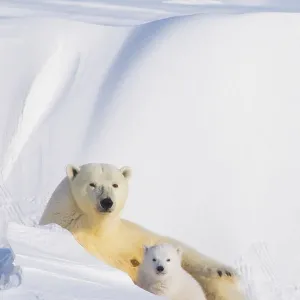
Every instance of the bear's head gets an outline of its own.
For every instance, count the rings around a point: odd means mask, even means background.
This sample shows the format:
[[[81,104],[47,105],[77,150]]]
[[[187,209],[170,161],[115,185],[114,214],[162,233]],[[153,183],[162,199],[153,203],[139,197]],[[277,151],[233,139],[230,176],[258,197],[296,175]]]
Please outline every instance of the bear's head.
[[[142,270],[147,272],[148,276],[164,278],[167,277],[172,276],[177,273],[179,268],[181,268],[181,262],[182,252],[181,248],[172,245],[167,243],[164,243],[151,246],[144,246],[144,256],[143,261],[141,265]]]
[[[128,167],[123,167],[119,169],[113,165],[107,164],[101,164],[89,163],[91,164],[86,164],[79,167],[72,165],[67,166],[66,171],[69,182],[70,190],[79,209],[85,214],[91,217],[95,216],[112,215],[118,215],[123,208],[128,196],[128,180],[131,175],[131,169]]]

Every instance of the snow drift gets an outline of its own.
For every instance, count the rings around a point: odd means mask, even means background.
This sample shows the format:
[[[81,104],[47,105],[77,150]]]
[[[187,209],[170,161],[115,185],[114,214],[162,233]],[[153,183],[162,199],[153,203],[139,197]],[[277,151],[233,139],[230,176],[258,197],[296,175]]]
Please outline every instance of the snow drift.
[[[11,221],[28,226],[37,224],[45,205],[54,189],[65,174],[66,163],[78,164],[95,161],[131,166],[134,172],[124,217],[163,234],[171,235],[195,247],[200,251],[239,268],[248,276],[250,281],[255,279],[255,263],[261,249],[265,249],[273,271],[263,273],[280,291],[296,284],[300,267],[299,255],[300,245],[294,232],[299,228],[300,191],[298,187],[300,161],[299,82],[300,20],[298,14],[278,13],[258,13],[240,14],[236,12],[232,14],[209,14],[175,17],[155,21],[134,27],[104,26],[51,17],[9,17],[0,19],[0,97],[1,101],[0,122],[1,137],[0,153],[2,176],[0,201]],[[16,253],[24,248],[16,245]],[[253,273],[249,272],[250,264],[254,269]]]

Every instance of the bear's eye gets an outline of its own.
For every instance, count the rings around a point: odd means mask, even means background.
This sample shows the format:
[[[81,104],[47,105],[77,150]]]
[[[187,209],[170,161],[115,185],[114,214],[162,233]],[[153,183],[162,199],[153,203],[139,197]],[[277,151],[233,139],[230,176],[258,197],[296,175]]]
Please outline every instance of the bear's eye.
[[[90,183],[89,185],[94,188],[96,188],[96,184],[94,183]]]
[[[154,258],[151,260],[154,262],[157,260]]]
[[[118,184],[114,184],[112,185],[114,188],[118,188]]]
[[[165,260],[168,262],[170,262],[170,259]]]

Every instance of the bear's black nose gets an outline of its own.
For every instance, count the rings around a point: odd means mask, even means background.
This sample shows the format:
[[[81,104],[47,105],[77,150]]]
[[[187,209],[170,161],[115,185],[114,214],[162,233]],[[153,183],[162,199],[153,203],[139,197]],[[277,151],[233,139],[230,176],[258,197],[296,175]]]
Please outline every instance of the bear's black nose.
[[[111,198],[104,198],[106,199],[102,199],[100,202],[101,205],[103,209],[107,210],[111,208],[113,205],[113,200],[112,202]]]
[[[159,272],[163,272],[164,271],[164,267],[159,265],[160,266],[157,266],[156,270]]]

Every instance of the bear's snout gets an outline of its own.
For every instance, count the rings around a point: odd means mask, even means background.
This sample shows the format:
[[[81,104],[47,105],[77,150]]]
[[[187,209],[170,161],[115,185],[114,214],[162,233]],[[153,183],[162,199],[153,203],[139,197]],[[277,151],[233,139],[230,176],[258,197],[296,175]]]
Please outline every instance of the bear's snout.
[[[160,273],[164,271],[164,267],[160,265],[156,267],[157,272]]]
[[[113,200],[112,202],[111,198],[107,197],[107,198],[102,199],[100,202],[101,207],[106,211],[108,211],[113,205]]]

